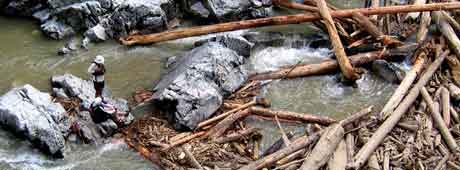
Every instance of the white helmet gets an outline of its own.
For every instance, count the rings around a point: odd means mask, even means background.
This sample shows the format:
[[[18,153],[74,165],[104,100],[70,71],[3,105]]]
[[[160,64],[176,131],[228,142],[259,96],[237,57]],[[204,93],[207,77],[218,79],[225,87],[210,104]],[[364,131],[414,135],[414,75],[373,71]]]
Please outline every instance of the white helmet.
[[[100,64],[104,64],[104,57],[100,55],[97,55],[94,60],[95,63]]]
[[[95,106],[100,105],[102,102],[102,98],[100,97],[98,97],[94,99],[93,104]]]

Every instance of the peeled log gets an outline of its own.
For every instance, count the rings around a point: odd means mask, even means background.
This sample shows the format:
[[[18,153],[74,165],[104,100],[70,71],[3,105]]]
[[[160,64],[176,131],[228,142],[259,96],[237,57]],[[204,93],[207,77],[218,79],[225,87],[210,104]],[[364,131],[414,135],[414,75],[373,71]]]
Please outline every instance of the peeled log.
[[[448,40],[450,47],[452,50],[457,56],[458,59],[460,56],[460,40],[457,36],[451,25],[449,24],[442,13],[438,11],[436,11],[432,13],[432,17],[433,16],[435,22],[437,23],[438,27],[441,31],[444,36]]]
[[[342,44],[336,28],[333,20],[326,3],[325,0],[317,0],[317,6],[320,14],[328,31],[331,43],[333,47],[334,52],[339,65],[339,67],[343,74],[346,79],[352,81],[358,80],[360,76],[355,70],[351,64],[345,52],[344,48]]]
[[[344,170],[346,169],[347,161],[347,149],[345,140],[341,140],[331,159],[328,162],[328,166],[329,170]]]
[[[382,114],[384,119],[389,116],[394,110],[398,105],[407,93],[415,80],[417,77],[421,72],[426,59],[426,55],[423,51],[417,57],[415,62],[413,66],[410,71],[406,74],[403,80],[390,98],[383,108],[381,112],[381,116]]]
[[[371,137],[368,141],[359,151],[354,158],[354,162],[349,166],[355,169],[360,169],[385,138],[397,124],[401,118],[408,110],[412,105],[419,95],[420,93],[420,89],[424,87],[431,78],[434,73],[439,67],[449,53],[449,50],[447,50],[439,56],[426,70],[426,72],[422,75],[418,81],[414,86],[409,92],[408,94],[395,110],[383,123]]]
[[[308,157],[306,157],[304,162],[300,168],[298,169],[301,170],[317,170],[327,163],[329,159],[339,145],[343,138],[345,133],[344,129],[339,123],[331,125],[327,128],[325,132],[321,137],[311,152]]]
[[[212,25],[179,29],[154,34],[142,35],[133,35],[119,39],[123,45],[150,44],[165,41],[189,37],[209,34],[213,33],[231,31],[252,28],[267,26],[278,25],[296,24],[306,22],[317,21],[321,19],[321,15],[316,14],[301,14],[281,16],[232,22]],[[456,3],[436,3],[420,5],[409,5],[393,6],[373,8],[363,8],[343,10],[331,11],[331,16],[336,18],[351,17],[352,12],[359,12],[365,15],[375,15],[384,14],[401,13],[425,11],[448,10],[460,9],[460,3],[454,2]]]
[[[291,145],[287,146],[280,150],[276,152],[258,160],[251,163],[245,166],[240,168],[239,170],[256,170],[261,169],[276,162],[277,161],[303,148],[304,148],[314,142],[320,137],[320,133],[316,132],[318,133],[314,133],[308,137],[306,136],[301,137],[292,142]]]
[[[276,111],[268,109],[257,107],[251,107],[251,111],[252,113],[260,116],[269,117],[274,117],[276,116],[281,119],[291,120],[298,121],[313,123],[316,123],[324,125],[328,125],[333,123],[337,121],[333,119],[325,116],[313,115],[314,114],[299,113],[287,111]]]

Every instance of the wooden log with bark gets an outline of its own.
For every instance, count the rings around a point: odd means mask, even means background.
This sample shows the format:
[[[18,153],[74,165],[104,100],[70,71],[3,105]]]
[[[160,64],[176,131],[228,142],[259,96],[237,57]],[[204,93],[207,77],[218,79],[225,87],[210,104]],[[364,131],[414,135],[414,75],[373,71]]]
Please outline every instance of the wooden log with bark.
[[[414,86],[409,92],[408,94],[395,110],[383,123],[371,137],[368,141],[359,151],[354,158],[354,162],[349,167],[356,169],[360,169],[365,163],[371,155],[383,141],[383,140],[393,128],[394,128],[401,118],[408,110],[412,105],[419,95],[420,93],[420,89],[424,87],[431,78],[434,73],[439,67],[449,53],[449,50],[446,50],[428,67],[426,71],[417,82]]]
[[[457,36],[451,25],[450,25],[440,11],[433,11],[432,14],[434,20],[437,24],[439,29],[447,40],[448,40],[450,47],[452,50],[457,56],[458,59],[460,56],[460,40]]]
[[[266,72],[262,73],[258,73],[250,75],[250,80],[266,80],[273,79],[290,78],[303,77],[307,76],[328,74],[333,73],[337,71],[339,66],[336,60],[327,59],[322,62],[317,64],[299,65],[293,68],[284,68],[274,71]],[[405,56],[409,52],[415,49],[416,45],[408,45],[397,49],[382,51],[376,51],[357,54],[349,57],[350,61],[354,66],[358,66],[363,65],[375,60],[382,59],[396,59],[393,57]]]
[[[218,123],[212,128],[208,131],[208,135],[211,139],[215,139],[219,137],[225,133],[236,121],[250,115],[251,114],[250,109],[245,109],[231,115],[230,115]]]
[[[312,12],[318,12],[318,8],[317,8],[313,6],[305,5],[289,1],[290,0],[273,0],[272,2],[273,4],[278,6],[283,7],[289,8],[302,10]]]
[[[326,3],[325,0],[318,0],[317,2],[317,6],[320,14],[323,19],[325,25],[329,34],[330,40],[333,47],[334,52],[340,69],[346,79],[353,82],[353,81],[358,80],[360,76],[353,67],[350,62],[345,52],[344,48],[342,44],[335,25]]]
[[[249,128],[239,131],[236,132],[228,135],[224,137],[220,137],[214,140],[215,142],[220,144],[225,143],[236,141],[248,136],[249,136],[257,132],[259,129],[251,127],[252,128]]]
[[[334,152],[331,158],[328,162],[328,169],[331,170],[344,170],[346,169],[347,161],[347,151],[346,144],[345,140],[341,140],[337,148]]]
[[[433,100],[424,86],[421,89],[421,93],[430,110],[432,118],[439,130],[446,143],[450,150],[454,153],[458,151],[458,146],[455,140],[450,132],[441,115],[439,112],[439,110],[435,109]]]
[[[324,125],[328,125],[337,121],[333,119],[326,116],[322,116],[318,115],[303,113],[299,113],[287,111],[277,111],[263,108],[259,107],[250,107],[251,113],[261,116],[268,117],[274,117],[276,116],[281,119],[292,120],[305,122],[312,123],[316,123]]]
[[[195,36],[203,35],[220,32],[224,32],[259,27],[277,25],[296,24],[306,22],[319,21],[322,17],[317,14],[295,14],[297,15],[278,16],[258,19],[239,21],[217,24],[213,25],[179,29],[159,33],[144,35],[133,35],[120,38],[120,42],[124,45],[136,45],[149,44]],[[455,2],[453,3],[436,3],[420,5],[409,5],[393,6],[373,8],[364,8],[341,10],[331,12],[331,17],[340,18],[351,17],[352,12],[359,12],[365,15],[375,15],[397,13],[444,10],[449,10],[460,9],[460,3]]]

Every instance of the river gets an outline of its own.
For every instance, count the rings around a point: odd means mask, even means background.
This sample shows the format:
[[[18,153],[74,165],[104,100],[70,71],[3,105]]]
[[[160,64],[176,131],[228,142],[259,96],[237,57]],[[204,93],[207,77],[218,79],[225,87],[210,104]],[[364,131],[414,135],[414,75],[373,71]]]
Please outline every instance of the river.
[[[41,34],[36,22],[24,19],[0,17],[0,73],[2,77],[0,81],[0,94],[5,94],[9,89],[26,84],[30,84],[43,91],[50,91],[49,77],[53,75],[68,73],[87,78],[86,70],[95,55],[102,55],[106,56],[107,76],[107,83],[115,96],[128,98],[136,89],[152,87],[154,82],[160,78],[164,62],[167,57],[179,55],[192,47],[193,42],[204,37],[183,39],[155,45],[129,48],[120,45],[113,41],[92,45],[89,50],[80,49],[74,53],[67,56],[59,56],[56,52],[66,42],[49,40]],[[381,107],[396,86],[387,83],[373,74],[364,74],[362,79],[358,80],[358,88],[343,86],[337,83],[334,76],[318,76],[288,80],[274,81],[265,87],[263,95],[272,101],[273,108],[331,116],[339,119],[366,106],[373,105]],[[71,145],[70,150],[64,159],[55,160],[45,156],[28,142],[17,138],[8,132],[0,129],[0,169],[57,169],[96,169],[101,170],[152,169],[151,164],[121,142],[112,140],[94,146],[80,145]],[[307,63],[316,63],[326,58],[331,52],[327,49],[312,49],[308,47],[294,48],[288,43],[280,47],[269,47],[253,51],[247,66],[252,71],[261,71],[273,69],[283,65],[294,64],[300,61]],[[232,32],[232,34],[241,34],[248,31],[262,32],[267,31],[310,33],[316,32],[307,24],[290,26],[281,26]],[[280,136],[272,122],[253,122],[253,126],[262,127],[266,139],[263,145],[267,145]],[[287,129],[298,131],[303,129],[295,126],[287,125]]]

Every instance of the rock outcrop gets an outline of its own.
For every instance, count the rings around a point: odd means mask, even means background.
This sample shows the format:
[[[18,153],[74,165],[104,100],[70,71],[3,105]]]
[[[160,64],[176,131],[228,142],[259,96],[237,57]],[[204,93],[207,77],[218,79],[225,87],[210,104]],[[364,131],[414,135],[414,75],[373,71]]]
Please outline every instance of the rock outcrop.
[[[18,135],[26,138],[46,152],[58,157],[63,157],[65,144],[65,136],[69,135],[70,122],[63,107],[59,104],[52,101],[49,94],[41,92],[30,85],[25,85],[25,86],[13,89],[1,97],[0,98],[0,124],[6,128],[14,132]]]
[[[272,4],[271,0],[214,0],[181,0],[182,7],[189,13],[200,18],[210,20],[216,20],[222,22],[239,20],[246,19],[260,18],[270,16],[272,15]]]
[[[394,64],[386,61],[384,60],[376,60],[372,62],[371,70],[385,80],[391,83],[396,83],[394,84],[401,82],[405,75],[405,71],[400,68]]]
[[[193,49],[177,59],[166,74],[154,88],[153,102],[159,108],[168,114],[177,129],[187,130],[194,129],[198,123],[210,117],[221,105],[224,97],[230,94],[239,88],[247,79],[247,73],[243,70],[242,65],[245,61],[245,58],[235,51],[218,42],[207,42],[200,46]],[[240,53],[250,53],[244,52],[241,49]]]

